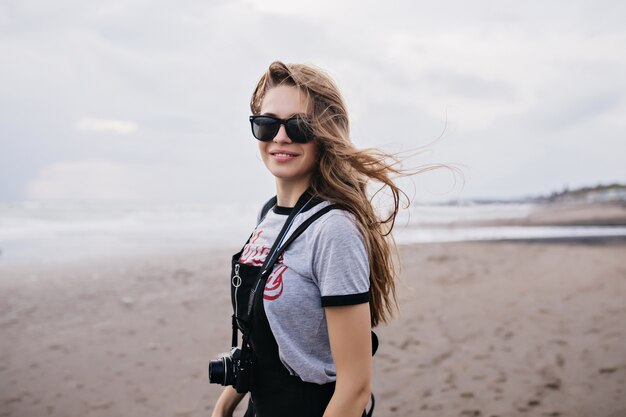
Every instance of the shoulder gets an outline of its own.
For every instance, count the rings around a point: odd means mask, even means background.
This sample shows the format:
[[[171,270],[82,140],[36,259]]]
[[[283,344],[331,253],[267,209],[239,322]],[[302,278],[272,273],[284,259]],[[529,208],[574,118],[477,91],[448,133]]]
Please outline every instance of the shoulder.
[[[354,214],[344,209],[335,209],[326,213],[322,216],[314,224],[314,250],[330,246],[335,247],[345,245],[346,249],[352,248],[356,245],[361,246],[365,246],[365,240],[359,222]]]
[[[321,218],[316,231],[311,252],[313,278],[319,287],[322,298],[322,306],[343,305],[354,304],[367,301],[370,282],[369,257],[366,243],[359,229],[356,216],[346,210],[340,209],[330,211]]]
[[[267,213],[276,202],[276,196],[273,196],[264,202],[264,203],[258,211],[256,221],[257,225],[261,222]]]
[[[353,235],[356,234],[361,235],[359,223],[355,215],[346,209],[340,208],[329,211],[320,217],[319,221],[315,222],[318,236],[323,234],[326,235],[335,235],[344,233]]]

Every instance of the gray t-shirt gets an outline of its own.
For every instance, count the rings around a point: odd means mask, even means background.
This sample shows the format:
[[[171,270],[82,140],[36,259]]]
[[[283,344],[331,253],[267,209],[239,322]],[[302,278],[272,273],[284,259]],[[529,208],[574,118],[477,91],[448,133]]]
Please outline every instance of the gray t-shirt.
[[[331,353],[324,307],[356,304],[369,302],[370,274],[368,255],[364,240],[357,227],[354,215],[344,210],[332,210],[316,220],[296,239],[287,248],[275,264],[266,284],[264,292],[264,306],[270,327],[278,345],[280,359],[291,374],[299,376],[303,381],[321,384],[336,381],[336,372]],[[257,226],[238,261],[249,265],[262,266],[291,209],[274,206]],[[326,200],[297,215],[284,240],[308,218],[316,212],[331,203]]]

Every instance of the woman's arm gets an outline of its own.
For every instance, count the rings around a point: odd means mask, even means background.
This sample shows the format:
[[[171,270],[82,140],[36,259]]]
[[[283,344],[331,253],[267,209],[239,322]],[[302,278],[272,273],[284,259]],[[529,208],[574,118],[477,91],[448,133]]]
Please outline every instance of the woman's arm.
[[[234,411],[237,406],[241,401],[246,394],[239,394],[232,386],[227,386],[223,391],[218,400],[212,413],[212,417],[232,417]]]
[[[335,391],[324,413],[324,417],[361,417],[367,405],[371,392],[372,356],[370,311],[369,302],[355,305],[326,307],[325,311],[328,327],[331,350],[337,373],[337,377]]]

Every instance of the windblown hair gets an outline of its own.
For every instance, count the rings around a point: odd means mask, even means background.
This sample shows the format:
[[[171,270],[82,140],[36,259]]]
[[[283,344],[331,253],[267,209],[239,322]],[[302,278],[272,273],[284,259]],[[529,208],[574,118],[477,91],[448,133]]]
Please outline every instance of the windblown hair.
[[[338,87],[327,73],[313,65],[297,64],[286,64],[275,60],[261,77],[252,95],[250,106],[253,114],[259,114],[265,94],[272,88],[281,85],[295,86],[304,93],[308,104],[308,122],[318,143],[317,163],[311,179],[311,189],[318,196],[340,206],[353,214],[358,222],[357,226],[364,237],[369,255],[371,323],[373,327],[392,318],[397,307],[396,270],[392,257],[392,248],[399,259],[399,253],[391,232],[400,204],[400,194],[407,195],[392,181],[391,174],[405,176],[434,169],[439,165],[427,165],[410,174],[395,166],[402,162],[395,156],[375,148],[356,149],[351,140],[347,109]],[[388,217],[380,219],[373,205],[373,197],[387,186],[391,192],[393,207]],[[381,183],[382,187],[369,199],[367,190],[369,181]]]

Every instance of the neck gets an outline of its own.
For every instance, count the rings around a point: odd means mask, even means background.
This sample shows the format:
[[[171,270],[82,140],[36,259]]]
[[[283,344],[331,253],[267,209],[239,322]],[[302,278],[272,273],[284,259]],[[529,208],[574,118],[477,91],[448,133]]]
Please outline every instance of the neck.
[[[310,182],[308,178],[304,181],[284,181],[279,178],[276,178],[276,183],[277,205],[283,207],[294,207],[299,199],[309,186]]]

